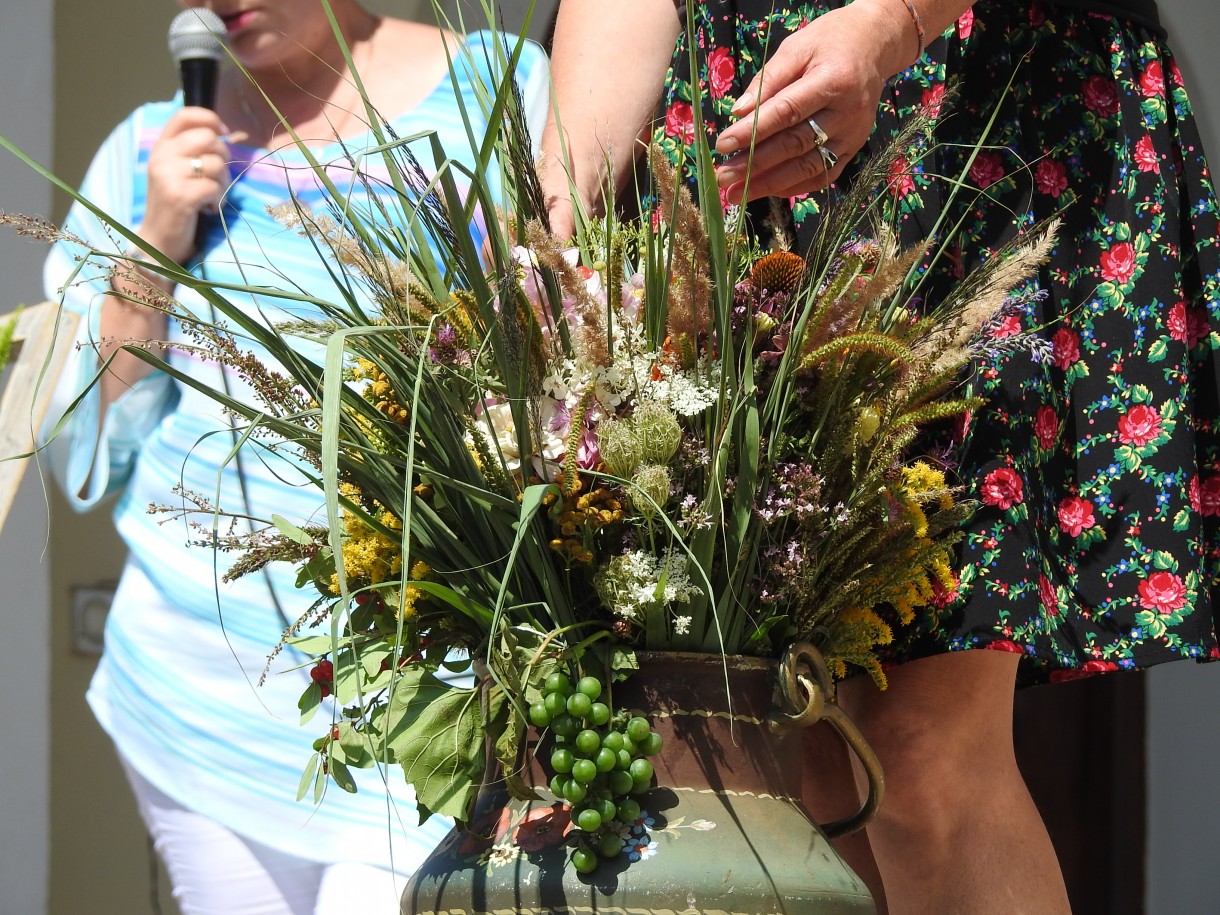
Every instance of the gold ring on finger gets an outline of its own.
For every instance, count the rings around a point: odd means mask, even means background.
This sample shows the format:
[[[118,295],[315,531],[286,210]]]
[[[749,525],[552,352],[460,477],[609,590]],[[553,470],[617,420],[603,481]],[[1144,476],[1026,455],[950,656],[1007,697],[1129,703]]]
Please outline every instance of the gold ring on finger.
[[[813,132],[814,140],[815,145],[820,147],[827,142],[828,136],[814,118],[811,117],[807,119],[807,123]]]
[[[198,179],[204,177],[203,160],[199,157],[192,157],[189,161],[192,171],[192,177]]]

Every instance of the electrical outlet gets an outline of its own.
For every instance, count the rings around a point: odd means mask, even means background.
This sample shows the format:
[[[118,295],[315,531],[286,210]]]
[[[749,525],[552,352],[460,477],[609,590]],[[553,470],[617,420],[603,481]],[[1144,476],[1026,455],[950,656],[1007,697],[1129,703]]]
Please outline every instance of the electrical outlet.
[[[75,652],[88,655],[101,655],[103,647],[103,635],[106,621],[115,593],[115,585],[111,583],[103,583],[94,585],[73,587],[72,592],[73,622],[72,647]]]

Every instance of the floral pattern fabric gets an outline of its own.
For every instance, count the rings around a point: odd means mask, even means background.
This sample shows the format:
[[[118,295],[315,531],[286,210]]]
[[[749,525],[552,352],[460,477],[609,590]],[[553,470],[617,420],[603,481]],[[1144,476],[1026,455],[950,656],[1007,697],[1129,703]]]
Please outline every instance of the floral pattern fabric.
[[[1018,233],[1055,214],[1064,221],[1050,263],[1041,271],[1039,295],[995,325],[995,341],[970,384],[988,400],[964,431],[959,474],[981,506],[964,534],[958,589],[894,649],[895,661],[957,649],[988,648],[1022,653],[1025,681],[1066,678],[1184,658],[1218,659],[1216,574],[1220,566],[1220,380],[1220,226],[1211,179],[1177,65],[1158,35],[1120,20],[1048,3],[981,0],[890,84],[881,101],[872,147],[884,145],[913,112],[934,114],[936,144],[915,147],[892,161],[888,189],[905,240],[923,239],[943,214],[963,227],[934,278],[943,284]],[[780,40],[826,11],[825,4],[710,0],[696,5],[695,45],[708,137],[730,123],[729,107]],[[676,50],[656,139],[679,164],[695,135],[688,47],[683,37]],[[806,241],[831,190],[787,201],[800,238]],[[978,192],[949,199],[947,176],[963,175]],[[1004,347],[1002,337],[1036,333],[1038,346]]]

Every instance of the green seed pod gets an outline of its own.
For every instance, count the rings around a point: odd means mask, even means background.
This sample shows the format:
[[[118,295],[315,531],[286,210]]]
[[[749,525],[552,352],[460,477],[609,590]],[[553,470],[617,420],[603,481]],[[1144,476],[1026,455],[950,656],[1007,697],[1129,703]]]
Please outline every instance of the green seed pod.
[[[636,445],[641,464],[645,463],[663,465],[667,464],[676,454],[681,442],[681,429],[676,416],[669,408],[662,404],[650,401],[640,404],[634,411],[631,418]]]
[[[607,419],[598,426],[598,439],[600,455],[610,473],[623,478],[629,478],[641,461],[630,422]]]
[[[651,519],[660,508],[664,508],[669,498],[670,474],[667,468],[654,464],[640,466],[632,478],[632,504],[636,511],[646,519]]]

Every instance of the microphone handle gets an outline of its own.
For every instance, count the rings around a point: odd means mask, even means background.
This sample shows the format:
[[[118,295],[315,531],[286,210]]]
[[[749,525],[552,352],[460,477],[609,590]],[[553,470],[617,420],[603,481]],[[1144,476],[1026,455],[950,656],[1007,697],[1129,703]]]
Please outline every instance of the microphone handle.
[[[185,105],[203,107],[214,111],[215,105],[218,66],[217,61],[211,58],[184,58],[179,63],[180,76]]]
[[[217,61],[211,58],[185,58],[178,62],[183,95],[184,105],[202,107],[214,110],[215,104],[218,68]],[[197,254],[201,254],[210,228],[209,223],[212,217],[200,213],[197,223],[194,239]]]

